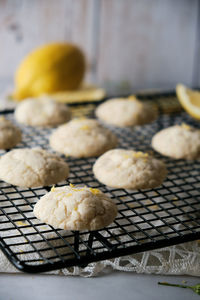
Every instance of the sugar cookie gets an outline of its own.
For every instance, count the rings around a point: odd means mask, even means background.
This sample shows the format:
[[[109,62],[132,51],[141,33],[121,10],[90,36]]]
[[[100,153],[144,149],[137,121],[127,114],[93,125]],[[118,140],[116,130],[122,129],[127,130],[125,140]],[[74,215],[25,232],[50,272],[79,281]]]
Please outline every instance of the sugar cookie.
[[[200,130],[193,128],[188,125],[183,123],[182,125],[175,125],[162,130],[155,134],[152,139],[152,146],[155,150],[163,155],[177,159],[196,159],[200,158]]]
[[[122,127],[140,125],[146,124],[151,122],[155,120],[157,116],[157,111],[155,106],[142,102],[138,100],[134,97],[128,98],[117,98],[108,100],[97,107],[96,112],[96,116],[101,120],[106,123],[117,126]]]
[[[117,145],[117,139],[115,135],[110,131],[99,124],[96,120],[90,119],[74,119],[66,124],[62,125],[54,131],[50,138],[50,144],[53,149],[68,156],[77,157],[87,157],[98,156]]]
[[[153,188],[161,185],[166,176],[167,172],[165,165],[162,161],[154,158],[146,153],[129,150],[121,149],[115,149],[109,151],[105,153],[97,159],[93,167],[93,171],[95,176],[99,181],[108,186],[117,188],[136,189],[142,189]]]
[[[0,119],[0,149],[10,149],[14,147],[20,142],[22,137],[21,130],[17,127],[10,121],[1,116]]]
[[[66,122],[70,119],[71,115],[70,110],[65,104],[55,102],[55,101],[49,98],[45,98],[35,99],[31,98],[26,100],[25,100],[18,105],[15,111],[15,117],[18,122],[27,125],[32,126],[36,126],[51,127],[59,125]]]
[[[22,149],[18,149],[12,150],[4,155],[0,159],[0,179],[6,182],[17,186],[24,187],[31,187],[44,186],[57,183],[67,178],[69,173],[69,169],[68,164],[59,157],[46,151],[39,148],[28,149],[27,147]]]
[[[117,208],[113,201],[99,190],[91,188],[85,187],[63,186],[65,187],[54,188],[48,193],[41,198],[37,203],[34,208],[34,215],[41,221],[53,226],[53,227],[68,230],[97,230],[109,225],[115,218],[117,214]]]

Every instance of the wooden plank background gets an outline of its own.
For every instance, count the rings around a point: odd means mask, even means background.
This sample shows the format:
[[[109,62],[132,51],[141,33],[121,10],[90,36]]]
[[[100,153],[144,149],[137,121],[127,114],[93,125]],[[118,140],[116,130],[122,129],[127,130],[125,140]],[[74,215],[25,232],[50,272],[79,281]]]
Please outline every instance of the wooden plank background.
[[[199,0],[83,0],[36,0],[32,1],[24,0],[0,0],[0,81],[7,79],[12,80],[16,67],[25,55],[36,46],[53,41],[71,41],[81,46],[86,53],[88,65],[87,81],[94,82],[111,90],[119,91],[148,88],[173,88],[177,82],[183,82],[189,85],[198,85],[200,80],[199,63],[200,40],[199,35]]]

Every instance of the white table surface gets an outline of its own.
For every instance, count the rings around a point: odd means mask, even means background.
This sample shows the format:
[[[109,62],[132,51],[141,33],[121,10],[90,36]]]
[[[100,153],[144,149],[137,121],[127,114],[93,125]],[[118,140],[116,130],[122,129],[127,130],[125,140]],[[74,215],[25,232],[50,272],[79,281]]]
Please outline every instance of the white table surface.
[[[191,290],[171,287],[160,286],[156,283],[159,281],[165,281],[173,283],[180,283],[184,280],[193,285],[200,282],[200,278],[185,276],[167,276],[145,275],[140,275],[133,273],[114,272],[94,278],[84,278],[67,276],[43,275],[11,274],[0,274],[0,300],[44,300],[48,299],[65,300],[69,299],[76,300],[91,300],[89,299],[102,300],[111,299],[118,300],[189,300],[200,299],[200,297]]]

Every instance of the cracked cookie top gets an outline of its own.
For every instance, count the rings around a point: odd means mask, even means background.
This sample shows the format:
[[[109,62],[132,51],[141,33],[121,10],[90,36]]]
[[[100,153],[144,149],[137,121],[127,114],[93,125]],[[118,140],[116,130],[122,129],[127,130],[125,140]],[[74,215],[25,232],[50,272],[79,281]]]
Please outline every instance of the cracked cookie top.
[[[23,187],[29,187],[44,186],[54,184],[67,178],[69,173],[69,169],[68,164],[55,154],[50,153],[45,150],[38,148],[28,149],[27,147],[22,149],[16,149],[9,152],[4,155],[0,158],[0,176],[1,180],[11,184]]]
[[[106,152],[101,156],[97,159],[93,167],[93,171],[96,178],[102,183],[110,187],[132,189],[142,189],[153,188],[161,185],[165,178],[167,174],[167,170],[165,165],[162,161],[157,159],[146,153],[139,151],[128,150],[122,149],[115,149]]]
[[[24,101],[19,104],[18,105],[15,111],[15,117],[18,122],[26,125],[33,126],[51,127],[59,125],[68,121],[71,117],[71,113],[69,107],[68,107],[64,104],[55,102],[53,99],[48,98],[34,99],[31,98]]]
[[[56,129],[50,137],[50,144],[53,149],[68,156],[77,157],[87,157],[98,156],[110,149],[114,148],[117,144],[117,138],[111,131],[104,127],[97,121],[93,119],[74,119]]]
[[[41,221],[53,226],[53,227],[68,230],[97,230],[109,225],[115,218],[117,214],[117,208],[114,202],[108,197],[103,193],[100,190],[86,187],[76,187],[72,185],[67,186],[55,188],[53,187],[50,192],[43,196],[37,203],[34,208],[34,215]]]

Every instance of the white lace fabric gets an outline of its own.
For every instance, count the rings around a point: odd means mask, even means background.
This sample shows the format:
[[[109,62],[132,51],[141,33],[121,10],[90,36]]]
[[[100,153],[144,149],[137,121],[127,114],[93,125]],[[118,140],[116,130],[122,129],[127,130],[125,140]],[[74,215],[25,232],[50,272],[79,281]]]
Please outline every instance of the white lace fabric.
[[[111,272],[112,270],[116,270],[126,272],[134,272],[142,274],[154,274],[177,275],[185,275],[200,276],[200,245],[198,241],[195,241],[182,244],[164,248],[121,257],[97,262],[93,263],[90,263],[87,267],[83,268],[77,267],[77,266],[49,272],[47,273],[54,274],[71,276],[92,277],[97,276],[105,272]],[[0,255],[0,272],[15,273],[19,272],[8,260],[1,250]],[[35,258],[35,254],[33,254],[28,256],[33,259]]]

